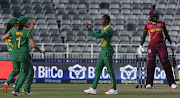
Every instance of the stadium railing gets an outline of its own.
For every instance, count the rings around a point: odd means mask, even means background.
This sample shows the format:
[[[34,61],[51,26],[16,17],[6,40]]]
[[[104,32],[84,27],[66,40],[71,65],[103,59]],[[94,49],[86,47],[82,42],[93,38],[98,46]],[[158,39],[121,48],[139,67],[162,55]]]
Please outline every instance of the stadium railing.
[[[94,60],[98,58],[98,56],[100,49],[100,44],[96,44],[78,43],[37,43],[37,44],[40,48],[46,52],[46,54],[41,54],[36,51],[30,47],[30,53],[32,57],[32,59],[50,59],[58,60],[78,59],[82,59],[80,60],[86,59],[90,59]],[[137,46],[138,48],[139,44],[112,44],[113,48],[114,48],[115,52],[113,56],[114,61],[115,60],[128,59],[136,59],[138,55],[137,50]],[[7,44],[5,43],[0,43],[0,56],[0,60],[9,60],[9,54],[7,51],[3,51],[1,48],[2,47],[6,47]],[[55,46],[63,47],[64,50],[60,51],[53,50]],[[82,47],[85,47],[90,48],[89,51],[84,51],[83,52]],[[176,59],[180,59],[180,53],[175,53],[176,57]],[[170,51],[169,44],[167,44],[169,53],[167,54],[172,55],[172,52]],[[146,59],[147,57],[147,52],[146,50],[144,54],[143,54]],[[122,48],[125,48],[124,51],[120,51],[118,50]],[[147,49],[147,44],[145,44],[145,49]],[[179,47],[180,45],[180,44],[177,44],[176,47]],[[47,49],[47,48],[51,48],[52,49]],[[47,46],[49,47],[46,47]],[[170,56],[169,57],[170,59]]]

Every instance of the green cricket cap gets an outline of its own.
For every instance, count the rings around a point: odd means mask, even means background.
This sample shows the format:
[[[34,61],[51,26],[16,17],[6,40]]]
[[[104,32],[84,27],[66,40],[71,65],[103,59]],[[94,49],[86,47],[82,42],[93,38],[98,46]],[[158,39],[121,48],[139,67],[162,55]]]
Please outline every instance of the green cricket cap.
[[[23,23],[25,23],[29,21],[25,16],[21,16],[20,18],[19,16],[18,22]]]
[[[11,25],[15,24],[13,23],[18,23],[18,19],[16,17],[12,17],[10,18],[8,23]]]

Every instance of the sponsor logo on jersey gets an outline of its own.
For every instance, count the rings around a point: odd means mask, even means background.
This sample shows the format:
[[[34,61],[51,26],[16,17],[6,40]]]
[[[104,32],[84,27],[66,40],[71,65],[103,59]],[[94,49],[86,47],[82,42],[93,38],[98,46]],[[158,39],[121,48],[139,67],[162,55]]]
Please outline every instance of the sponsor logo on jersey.
[[[161,23],[157,23],[158,26],[161,26]]]
[[[155,14],[158,12],[154,11],[152,12]]]
[[[151,53],[151,49],[148,49],[148,53]]]

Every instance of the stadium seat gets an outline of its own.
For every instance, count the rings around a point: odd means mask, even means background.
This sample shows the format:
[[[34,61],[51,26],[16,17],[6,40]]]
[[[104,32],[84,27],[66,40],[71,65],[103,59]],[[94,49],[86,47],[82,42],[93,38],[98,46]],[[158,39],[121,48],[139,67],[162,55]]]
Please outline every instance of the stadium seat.
[[[95,46],[97,47],[93,47],[93,53],[100,53],[101,47]]]
[[[132,36],[131,39],[131,44],[140,44],[141,38],[140,36]]]
[[[82,20],[82,25],[83,25],[87,24],[85,23],[92,24],[92,21],[88,19],[89,20]]]
[[[151,0],[142,0],[142,4],[143,3],[142,5],[147,4],[150,5],[151,4]]]
[[[53,19],[47,19],[47,24],[50,25],[50,24],[53,25],[57,25],[57,21]]]
[[[136,47],[126,47],[126,53],[136,53],[137,49]]]
[[[131,2],[131,0],[121,0],[121,4],[130,4]]]
[[[67,35],[65,39],[65,42],[68,43],[75,43],[75,36],[73,35]]]
[[[109,14],[109,10],[107,9],[100,9],[99,12],[101,15]]]
[[[167,3],[167,0],[158,0],[158,3],[162,3],[163,4]]]
[[[114,28],[114,30],[121,31],[125,30],[123,25],[115,25]]]
[[[152,9],[151,4],[142,4],[142,9],[150,9],[148,10]],[[142,0],[145,1],[147,0]]]
[[[87,36],[86,39],[88,44],[96,44],[96,38],[91,36]]]
[[[31,0],[21,0],[21,4],[28,3],[30,4],[31,2]]]
[[[120,7],[118,3],[116,4],[111,4],[109,7],[109,9],[120,9]]]
[[[89,0],[79,0],[79,4],[89,4]]]
[[[121,14],[124,15],[130,15],[131,13],[130,9],[122,9]]]
[[[134,10],[132,9],[137,9],[141,10],[141,4],[139,3],[140,4],[134,3],[130,6],[132,6],[131,9]]]
[[[180,8],[177,8],[175,12],[176,15],[180,15]]]
[[[118,53],[125,53],[126,51],[126,47],[120,47],[122,46],[118,47]]]
[[[81,51],[82,49],[82,53],[91,53],[91,47],[82,47]]]
[[[71,30],[71,26],[69,25],[63,25],[60,27],[61,31],[67,30]]]
[[[90,0],[89,3],[92,4],[99,4],[99,1],[101,0]]]
[[[63,52],[64,53],[66,51],[64,47],[59,45],[54,45],[54,52]]]
[[[118,0],[110,0],[110,4],[120,4],[120,1]]]
[[[140,15],[141,14],[141,10],[139,9],[133,9],[132,12],[133,15]]]
[[[119,44],[119,37],[117,36],[113,36],[112,38],[112,42],[110,43],[115,44]]]
[[[70,47],[70,52],[73,53],[81,53],[81,48],[76,46],[72,46],[74,47]]]
[[[89,14],[99,14],[99,10],[97,9],[90,9],[89,12]]]
[[[142,14],[145,15],[149,15],[150,9],[142,9]],[[158,13],[159,13],[159,12],[158,11]]]
[[[48,29],[47,25],[43,24],[45,25],[40,25],[42,24],[38,25],[38,29],[40,30],[43,29],[41,30],[45,29]]]
[[[59,15],[63,14],[67,14],[67,10],[64,8],[60,8],[62,9],[56,9],[56,14],[58,15],[61,14]]]
[[[171,31],[179,31],[180,27],[179,29],[179,26],[171,26]]]
[[[129,4],[122,4],[121,7],[121,9],[131,9],[131,5]]]
[[[46,23],[47,22],[43,19],[38,19],[37,18],[36,23],[39,24],[45,25]]]
[[[73,19],[72,21],[72,25],[81,25],[81,19]]]
[[[49,25],[48,28],[48,30],[58,30],[59,29],[57,25]]]
[[[177,4],[178,1],[176,0],[168,0],[168,3],[171,4]]]
[[[77,37],[76,35],[76,43],[85,43],[86,41],[86,37],[82,35],[78,35]]]
[[[124,25],[124,23],[125,23],[123,19],[116,19],[116,21],[114,21],[114,25]]]
[[[44,46],[45,52],[53,52],[53,48],[52,45],[46,45]]]
[[[130,40],[128,36],[120,36],[119,40],[119,44],[130,44]]]

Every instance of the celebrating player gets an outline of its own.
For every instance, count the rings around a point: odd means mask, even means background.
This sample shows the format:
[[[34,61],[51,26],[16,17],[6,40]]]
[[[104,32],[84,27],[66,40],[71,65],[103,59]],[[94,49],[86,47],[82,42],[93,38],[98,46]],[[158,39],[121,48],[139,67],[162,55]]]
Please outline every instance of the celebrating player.
[[[171,88],[177,88],[177,86],[173,77],[173,74],[170,62],[168,59],[168,54],[167,47],[165,42],[165,38],[170,42],[171,46],[171,48],[173,48],[175,47],[175,43],[172,42],[169,35],[168,34],[165,24],[163,21],[158,21],[159,15],[157,11],[155,10],[155,6],[154,8],[154,9],[150,11],[149,14],[150,22],[147,23],[144,28],[144,32],[138,50],[139,55],[142,55],[143,50],[144,52],[143,44],[145,40],[148,31],[149,33],[149,38],[150,36],[148,48],[147,50],[148,54],[147,77],[146,84],[146,88],[152,88],[153,85],[154,73],[156,65],[155,64],[156,56],[158,53],[158,55],[163,66],[165,71],[168,83]],[[165,34],[165,37],[164,36]]]
[[[30,66],[29,65],[29,70],[28,75],[26,79],[24,88],[21,92],[27,95],[32,95],[32,93],[30,93],[32,81],[33,81],[34,71],[32,64],[32,62]],[[32,31],[32,30],[34,26],[34,21],[30,21],[28,26],[30,31]],[[15,81],[13,86],[11,86],[15,89],[16,86],[18,82],[20,77],[21,77],[21,75],[20,73],[16,79],[16,81]]]
[[[28,40],[34,49],[35,48],[38,52],[43,53],[45,52],[41,50],[40,50],[34,42],[33,40],[33,36],[31,31],[26,29],[27,25],[27,23],[28,19],[26,17],[22,16],[18,19],[19,24],[19,28],[17,30],[13,28],[5,35],[2,38],[2,40],[4,40],[10,37],[11,37],[13,45],[13,49],[12,54],[13,57],[12,60],[15,64],[20,65],[21,72],[20,70],[20,72],[21,76],[18,81],[17,85],[12,93],[12,95],[17,96],[21,96],[18,93],[26,78],[28,74],[29,70],[29,66],[31,66],[31,58],[29,53],[29,49]],[[24,90],[24,92],[26,92],[31,93],[29,92]],[[17,75],[17,73],[13,74],[16,75]]]
[[[7,43],[7,45],[9,53],[10,60],[12,61],[13,65],[13,70],[9,76],[6,81],[3,85],[3,90],[6,94],[8,91],[8,85],[10,85],[10,83],[14,78],[16,75],[17,74],[19,73],[19,65],[16,65],[16,63],[13,63],[12,58],[13,58],[12,54],[12,50],[13,46],[11,38],[7,38],[9,39],[6,39]],[[17,29],[18,25],[18,19],[15,17],[11,17],[13,18],[10,18],[5,31],[5,35],[10,29],[14,28],[13,29],[17,30],[18,28]]]
[[[94,37],[99,38],[101,38],[101,49],[96,66],[95,73],[95,79],[93,83],[93,86],[86,90],[84,90],[84,92],[92,94],[96,94],[97,92],[96,88],[103,68],[105,64],[105,66],[106,66],[111,79],[112,84],[112,88],[108,91],[104,93],[107,94],[118,94],[118,92],[116,88],[115,76],[113,67],[112,62],[112,57],[114,52],[113,48],[111,44],[113,32],[113,28],[112,30],[110,23],[109,25],[110,19],[111,18],[107,15],[103,15],[101,18],[101,22],[104,27],[102,29],[95,33],[91,30],[90,25],[87,23],[85,24],[88,32]]]

